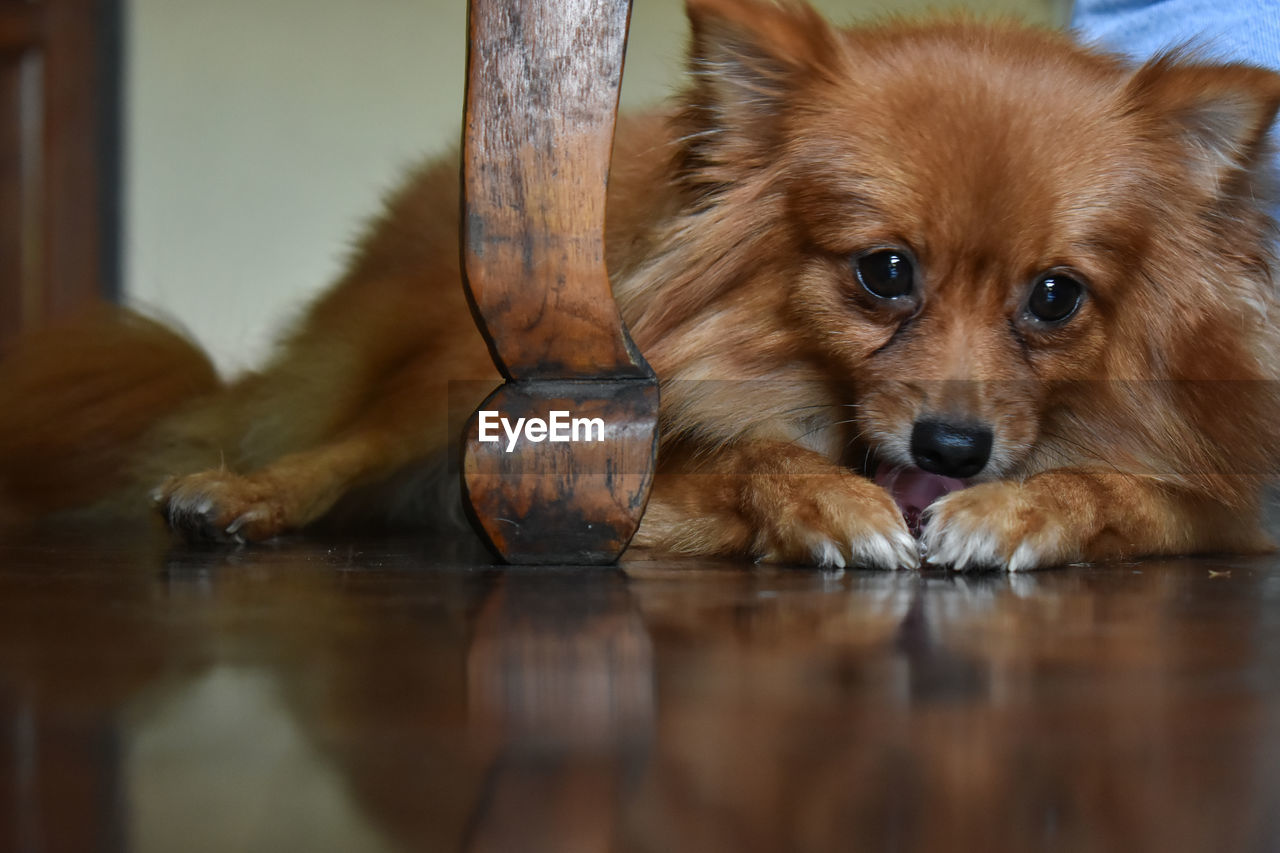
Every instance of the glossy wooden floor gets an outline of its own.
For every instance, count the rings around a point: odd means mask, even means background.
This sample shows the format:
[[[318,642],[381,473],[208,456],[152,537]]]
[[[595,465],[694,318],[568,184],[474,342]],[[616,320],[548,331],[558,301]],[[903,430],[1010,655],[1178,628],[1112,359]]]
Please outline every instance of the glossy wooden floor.
[[[1179,560],[1051,571],[1028,576],[844,573],[637,560],[616,570],[501,570],[436,542],[297,542],[254,550],[192,550],[164,540],[69,532],[0,544],[0,813],[4,850],[288,851],[493,850],[527,851],[1050,850],[1262,851],[1280,849],[1280,559]]]

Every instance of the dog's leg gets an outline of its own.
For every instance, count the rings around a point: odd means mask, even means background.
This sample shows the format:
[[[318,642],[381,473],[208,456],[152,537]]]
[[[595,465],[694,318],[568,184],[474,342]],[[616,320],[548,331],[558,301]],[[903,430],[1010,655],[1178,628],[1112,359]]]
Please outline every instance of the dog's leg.
[[[289,454],[256,471],[242,474],[226,470],[209,470],[173,478],[156,490],[156,499],[170,526],[190,537],[223,541],[259,541],[302,527],[322,517],[342,497],[357,486],[381,480],[431,451],[403,435],[373,427],[349,432],[345,437],[304,451]]]
[[[469,412],[495,384],[497,375],[483,340],[471,321],[453,262],[432,258],[435,267],[397,277],[353,276],[313,308],[301,330],[267,369],[245,381],[226,396],[166,427],[140,462],[135,478],[153,488],[161,510],[172,526],[189,535],[222,540],[258,541],[316,522],[346,495],[363,486],[377,484],[444,450],[453,436],[449,416],[450,405]],[[438,235],[439,258],[451,258],[444,249],[452,244],[456,256],[456,232]],[[165,452],[167,446],[184,447],[194,434],[199,452]],[[358,515],[380,515],[383,509],[342,506]],[[450,400],[451,380],[461,380],[461,397]],[[429,222],[420,231],[429,236]]]
[[[377,490],[366,493],[361,487],[379,485],[428,460],[435,459],[450,446],[450,387],[438,366],[440,360],[429,354],[378,374],[377,380],[361,382],[362,396],[344,386],[332,388],[329,396],[356,402],[339,408],[293,398],[296,418],[307,412],[332,425],[302,442],[282,441],[280,429],[259,431],[252,439],[259,445],[252,454],[243,454],[232,468],[222,466],[171,477],[153,493],[161,511],[172,527],[193,538],[246,542],[261,541],[318,521],[347,495],[372,501],[373,507],[343,505],[344,513],[358,518],[385,517],[397,508],[383,505]],[[475,407],[470,396],[481,398],[489,382],[465,382],[460,407]],[[284,394],[266,393],[261,397],[267,412],[278,411]],[[269,423],[266,417],[255,419],[260,410],[252,405],[241,417],[247,422]],[[448,465],[439,465],[439,476],[447,476]]]
[[[170,477],[153,493],[161,511],[172,527],[193,538],[234,541],[259,541],[306,526],[322,518],[342,498],[360,488],[385,482],[407,468],[436,456],[449,445],[449,387],[437,366],[440,360],[429,353],[392,369],[369,374],[354,372],[359,381],[338,382],[328,389],[318,388],[290,393],[275,387],[286,385],[289,371],[238,413],[237,422],[263,425],[241,444],[252,444],[251,452],[231,454],[230,464]],[[395,508],[377,506],[366,508],[343,505],[345,511],[358,517],[381,517]],[[301,420],[330,424],[310,433],[288,425]],[[487,383],[468,383],[482,390]],[[439,466],[443,476],[448,466]]]
[[[1132,557],[1214,552],[1253,553],[1269,551],[1272,545],[1261,529],[1256,507],[1229,507],[1212,496],[1169,486],[1153,478],[1091,469],[1063,469],[1045,472],[1021,482],[1006,481],[982,484],[945,496],[927,510],[923,541],[927,562],[956,569],[997,568],[1019,571],[1077,562],[1090,562]]]
[[[636,538],[636,544],[680,553],[754,557],[763,560],[835,567],[854,566],[887,569],[909,568],[918,565],[917,546],[892,498],[880,487],[864,477],[836,465],[814,452],[788,443],[769,441],[744,441],[719,450],[702,460],[684,454],[668,460],[657,475],[649,507]]]

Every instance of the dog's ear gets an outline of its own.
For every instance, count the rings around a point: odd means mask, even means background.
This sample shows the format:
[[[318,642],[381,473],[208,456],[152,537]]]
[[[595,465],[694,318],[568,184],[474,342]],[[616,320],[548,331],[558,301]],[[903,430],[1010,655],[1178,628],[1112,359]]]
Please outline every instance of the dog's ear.
[[[804,80],[814,74],[830,73],[837,54],[837,35],[813,8],[798,0],[771,3],[766,0],[686,0],[691,29],[689,68],[693,81],[686,95],[683,121],[693,160],[735,159],[742,166],[744,157],[754,159],[777,138],[780,129],[778,118]],[[717,155],[708,158],[708,148],[717,148]]]
[[[757,109],[787,95],[796,76],[827,65],[836,44],[833,30],[811,6],[799,0],[781,3],[756,0],[688,0],[687,7],[692,33],[689,62],[692,73],[711,82],[726,107],[742,106]]]
[[[1143,65],[1134,75],[1127,89],[1132,105],[1159,123],[1152,129],[1165,135],[1172,130],[1183,147],[1194,178],[1209,195],[1218,196],[1259,167],[1265,160],[1267,134],[1280,108],[1280,74],[1244,64],[1214,64],[1190,60],[1186,50],[1167,53]]]

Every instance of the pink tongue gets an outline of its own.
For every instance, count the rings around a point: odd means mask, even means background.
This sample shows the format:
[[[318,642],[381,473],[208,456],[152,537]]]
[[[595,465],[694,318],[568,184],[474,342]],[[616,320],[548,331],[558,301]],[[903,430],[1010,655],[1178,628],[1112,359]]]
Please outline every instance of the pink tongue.
[[[874,480],[891,494],[898,505],[912,534],[918,537],[921,531],[921,514],[933,501],[946,494],[966,487],[965,481],[930,473],[913,466],[891,466],[881,464],[877,470]]]

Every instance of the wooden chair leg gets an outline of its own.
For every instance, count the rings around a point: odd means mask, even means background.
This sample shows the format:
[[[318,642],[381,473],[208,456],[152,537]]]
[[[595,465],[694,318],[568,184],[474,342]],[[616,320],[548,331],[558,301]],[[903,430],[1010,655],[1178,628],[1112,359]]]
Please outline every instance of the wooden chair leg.
[[[463,474],[469,502],[480,526],[502,558],[515,563],[610,563],[619,556],[638,526],[651,483],[657,444],[658,385],[653,372],[630,341],[611,293],[604,257],[605,196],[631,0],[470,0],[469,49],[463,159],[463,255],[466,284],[479,325],[506,380],[471,419],[464,442]],[[519,437],[510,440],[508,430],[519,425]]]

